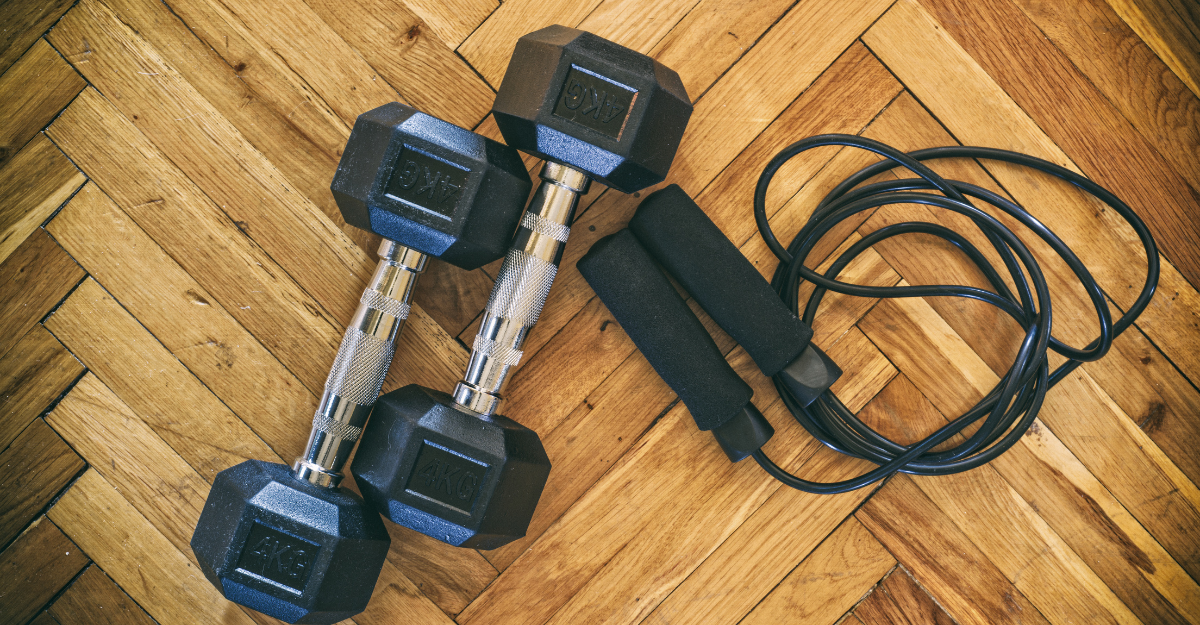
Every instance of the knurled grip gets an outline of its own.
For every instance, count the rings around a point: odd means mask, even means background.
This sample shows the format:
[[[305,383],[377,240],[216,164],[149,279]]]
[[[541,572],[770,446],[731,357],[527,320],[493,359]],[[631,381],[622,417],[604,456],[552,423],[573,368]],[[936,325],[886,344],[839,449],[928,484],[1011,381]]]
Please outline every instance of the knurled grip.
[[[510,319],[524,327],[531,327],[535,325],[552,286],[557,270],[557,265],[531,255],[520,249],[510,249],[499,272],[487,305],[486,310],[495,316]]]
[[[381,340],[356,328],[349,328],[345,334],[326,383],[326,393],[360,405],[372,405],[378,396],[395,350],[394,342]],[[371,307],[376,310],[382,309]]]

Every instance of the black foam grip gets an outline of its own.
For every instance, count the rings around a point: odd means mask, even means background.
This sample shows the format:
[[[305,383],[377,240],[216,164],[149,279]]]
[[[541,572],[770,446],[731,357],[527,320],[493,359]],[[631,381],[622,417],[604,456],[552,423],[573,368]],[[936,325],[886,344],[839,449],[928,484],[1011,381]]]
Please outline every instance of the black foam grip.
[[[671,185],[646,197],[630,222],[629,228],[645,248],[696,300],[707,313],[748,352],[765,375],[773,376],[795,359],[808,345],[812,337],[812,329],[788,310],[769,284],[692,199],[678,185]]]
[[[741,412],[751,400],[754,391],[730,367],[706,330],[669,281],[630,232],[625,229],[599,240],[577,263],[578,269],[627,334],[662,378],[684,402],[701,430],[711,430],[720,426]]]

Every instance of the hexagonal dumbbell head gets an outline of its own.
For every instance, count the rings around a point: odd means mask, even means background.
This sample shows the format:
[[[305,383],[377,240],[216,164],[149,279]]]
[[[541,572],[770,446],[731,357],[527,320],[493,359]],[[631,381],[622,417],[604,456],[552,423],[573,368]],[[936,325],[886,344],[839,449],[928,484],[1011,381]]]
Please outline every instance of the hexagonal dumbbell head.
[[[463,268],[473,269],[502,257],[516,227],[532,185],[528,173],[516,150],[398,103],[390,103],[362,114],[357,119],[330,188],[347,223]]]
[[[351,492],[315,486],[295,478],[287,466],[250,460],[218,473],[190,544],[205,575],[228,599],[289,623],[334,623],[361,612],[368,604],[391,541],[377,513]]]
[[[561,26],[551,26],[520,37],[494,103],[493,115],[506,141],[510,146],[588,173],[592,178],[628,194],[664,180],[693,109],[679,75],[652,58],[583,31]]]
[[[484,418],[458,409],[450,395],[412,384],[379,397],[368,426],[379,434],[362,438],[355,460],[355,467],[371,467],[354,473],[365,498],[392,521],[456,546],[491,550],[524,536],[550,471],[550,462],[536,433],[499,414]]]

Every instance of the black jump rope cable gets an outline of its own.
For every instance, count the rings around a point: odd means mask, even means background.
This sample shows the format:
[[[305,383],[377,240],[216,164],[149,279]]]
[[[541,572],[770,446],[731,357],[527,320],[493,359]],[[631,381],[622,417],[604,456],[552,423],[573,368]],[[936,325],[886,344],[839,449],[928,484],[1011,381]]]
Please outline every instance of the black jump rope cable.
[[[1015,444],[1035,420],[1047,391],[1084,362],[1095,361],[1109,352],[1113,339],[1133,323],[1152,299],[1159,275],[1159,260],[1155,242],[1142,220],[1119,198],[1087,178],[1048,161],[1006,150],[956,146],[927,149],[906,154],[877,141],[854,135],[819,135],[794,143],[775,156],[760,175],[754,198],[754,214],[761,236],[780,261],[771,285],[790,310],[810,326],[826,291],[873,298],[948,296],[974,299],[993,305],[1012,317],[1026,332],[1013,363],[997,385],[977,405],[919,442],[906,446],[890,441],[862,423],[828,390],[806,407],[794,397],[779,374],[772,378],[784,402],[801,426],[830,449],[880,465],[875,469],[850,480],[832,483],[814,482],[798,478],[774,463],[761,448],[751,454],[763,469],[788,486],[811,493],[836,494],[860,488],[899,472],[917,475],[942,475],[964,471],[987,463]],[[1113,323],[1104,292],[1066,244],[1022,207],[982,187],[941,177],[921,162],[941,158],[969,158],[1002,161],[1038,170],[1071,183],[1110,206],[1133,228],[1146,250],[1147,280],[1134,304]],[[853,259],[879,241],[906,233],[923,233],[943,238],[964,253],[984,274],[994,291],[959,285],[872,287],[838,282],[837,276]],[[768,225],[765,204],[767,190],[776,172],[789,160],[804,151],[823,146],[846,146],[869,150],[887,159],[863,169],[834,188],[817,206],[810,219],[785,250]],[[961,235],[938,224],[909,222],[883,227],[865,237],[841,254],[823,276],[803,264],[822,235],[859,212],[890,204],[920,204],[957,212],[973,220],[1001,258],[1016,290],[1014,295],[982,253]],[[1069,266],[1091,299],[1100,325],[1100,335],[1083,349],[1068,346],[1052,336],[1052,309],[1050,293],[1039,265],[1021,240],[998,220],[973,205],[967,196],[991,205],[1013,217],[1040,237]],[[931,449],[984,417],[978,430],[955,448],[932,453]],[[869,179],[897,167],[904,167],[920,178],[880,182],[854,189]],[[800,315],[799,288],[801,278],[816,285]],[[1050,373],[1047,348],[1069,359]]]

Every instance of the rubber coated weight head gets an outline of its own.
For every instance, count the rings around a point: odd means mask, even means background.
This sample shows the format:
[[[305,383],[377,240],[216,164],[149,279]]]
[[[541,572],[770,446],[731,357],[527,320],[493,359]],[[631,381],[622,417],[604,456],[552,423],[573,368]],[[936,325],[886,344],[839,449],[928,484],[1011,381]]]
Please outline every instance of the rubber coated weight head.
[[[204,574],[227,599],[289,623],[335,623],[359,613],[367,606],[390,545],[390,538],[377,514],[352,492],[320,487],[295,479],[287,466],[250,460],[218,473],[190,544]]]
[[[533,185],[518,153],[513,149],[399,103],[390,103],[362,114],[357,119],[330,188],[347,223],[469,270],[503,257]]]
[[[628,194],[664,180],[693,109],[678,74],[647,56],[587,32],[561,26],[551,26],[520,37],[493,106],[493,115],[508,145],[544,158],[587,172],[594,179]]]
[[[351,469],[365,498],[390,520],[452,545],[480,549],[494,549],[524,536],[550,471],[550,462],[536,433],[503,416],[480,417],[458,409],[450,395],[412,384],[379,397],[360,443]]]

